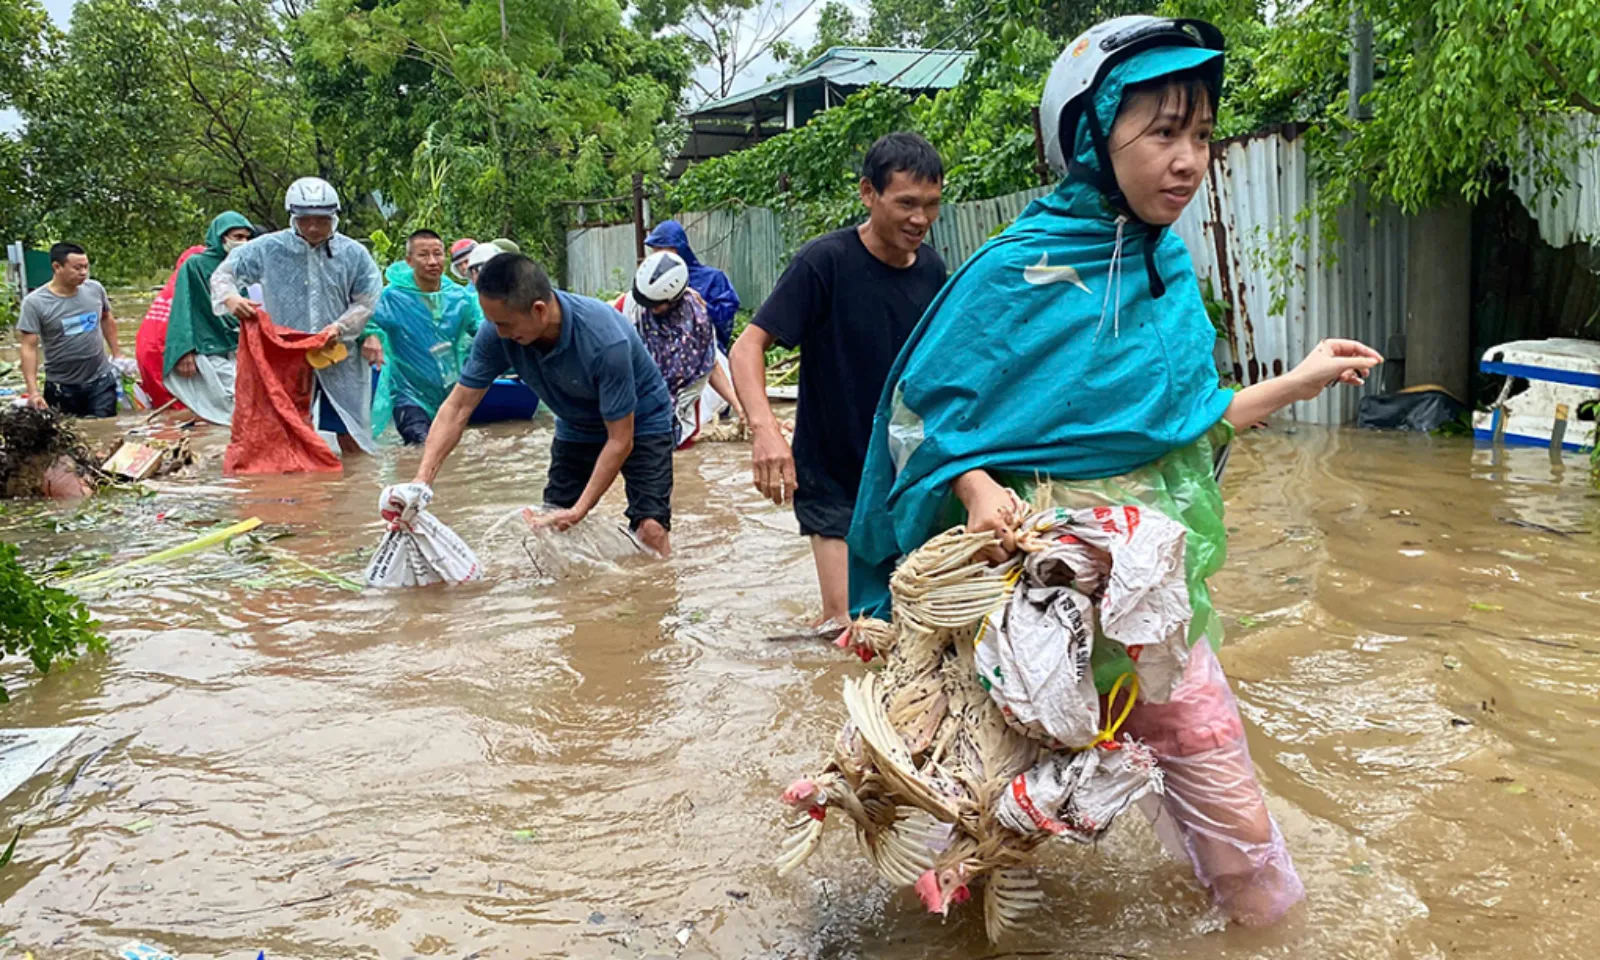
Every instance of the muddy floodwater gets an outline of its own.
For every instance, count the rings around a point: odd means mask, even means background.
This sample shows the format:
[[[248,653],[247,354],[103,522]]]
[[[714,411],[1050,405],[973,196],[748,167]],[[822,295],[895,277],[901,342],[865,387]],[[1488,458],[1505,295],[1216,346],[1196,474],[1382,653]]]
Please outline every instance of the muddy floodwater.
[[[1226,927],[1133,813],[1097,848],[1052,848],[1043,871],[1051,905],[1015,940],[990,948],[974,903],[944,922],[875,878],[837,817],[815,857],[783,880],[769,866],[784,831],[778,791],[816,766],[844,716],[838,684],[861,665],[824,645],[768,641],[814,613],[814,574],[791,516],[758,500],[740,445],[703,445],[678,457],[672,561],[584,565],[541,578],[515,536],[484,543],[484,533],[510,510],[538,499],[548,457],[548,422],[472,429],[438,481],[436,513],[483,552],[489,580],[460,588],[353,593],[236,546],[156,567],[91,598],[111,642],[107,653],[40,679],[8,659],[5,726],[80,726],[78,740],[0,806],[0,824],[25,826],[15,862],[0,875],[0,957],[107,958],[133,940],[185,957],[343,958],[714,957],[1580,958],[1600,952],[1600,566],[1600,509],[1574,456],[1563,471],[1540,450],[1494,457],[1464,441],[1279,426],[1242,438],[1224,481],[1233,549],[1214,587],[1231,632],[1221,657],[1240,694],[1256,762],[1309,894],[1286,924],[1261,932]],[[374,503],[382,484],[410,479],[419,455],[405,450],[354,461],[343,477],[219,478],[222,432],[211,429],[197,443],[212,458],[195,479],[80,506],[7,504],[0,531],[34,562],[74,557],[96,566],[183,542],[215,522],[261,517],[277,551],[356,579],[381,530]]]

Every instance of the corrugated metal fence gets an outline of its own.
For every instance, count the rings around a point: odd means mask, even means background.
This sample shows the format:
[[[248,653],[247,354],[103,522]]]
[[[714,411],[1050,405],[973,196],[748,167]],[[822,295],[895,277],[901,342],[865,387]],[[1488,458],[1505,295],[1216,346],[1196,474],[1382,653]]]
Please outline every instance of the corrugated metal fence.
[[[1553,149],[1571,151],[1571,155],[1555,158],[1567,182],[1557,188],[1544,188],[1524,170],[1512,179],[1513,190],[1537,220],[1541,237],[1552,246],[1562,247],[1579,242],[1594,244],[1600,241],[1600,117],[1582,113],[1559,120],[1567,129],[1565,141],[1558,135]]]
[[[1230,306],[1228,341],[1236,377],[1246,385],[1281,375],[1326,337],[1356,338],[1388,354],[1404,347],[1407,222],[1394,208],[1374,209],[1359,201],[1340,212],[1337,244],[1330,248],[1323,242],[1321,221],[1309,213],[1316,194],[1303,141],[1277,132],[1219,143],[1202,189],[1174,227],[1189,249],[1202,284]],[[1293,414],[1304,422],[1334,424],[1352,421],[1361,396],[1381,392],[1381,378],[1375,376],[1363,390],[1327,390],[1315,401],[1295,404]]]
[[[1247,385],[1283,373],[1325,337],[1355,337],[1387,353],[1404,343],[1407,222],[1393,209],[1371,210],[1359,203],[1341,212],[1338,244],[1330,249],[1323,242],[1320,222],[1308,213],[1315,195],[1303,143],[1289,133],[1276,131],[1217,144],[1205,185],[1174,228],[1190,249],[1201,284],[1230,306],[1228,345],[1236,375]],[[680,217],[701,260],[726,271],[745,305],[753,308],[765,299],[800,238],[788,237],[780,217],[765,209],[749,208],[736,212],[687,213]],[[1038,188],[993,199],[946,204],[928,240],[952,270],[1049,188]],[[571,230],[568,235],[568,288],[581,293],[622,291],[634,266],[633,225]],[[1329,390],[1315,402],[1295,404],[1294,415],[1304,422],[1331,424],[1352,421],[1361,395],[1380,392],[1378,377],[1363,390]]]
[[[692,212],[679,215],[695,254],[705,263],[725,271],[744,305],[755,307],[768,297],[793,248],[783,234],[781,218],[768,208],[745,208],[735,211]],[[567,235],[567,289],[581,294],[619,293],[630,286],[635,265],[635,231],[632,223],[618,225],[571,229]]]

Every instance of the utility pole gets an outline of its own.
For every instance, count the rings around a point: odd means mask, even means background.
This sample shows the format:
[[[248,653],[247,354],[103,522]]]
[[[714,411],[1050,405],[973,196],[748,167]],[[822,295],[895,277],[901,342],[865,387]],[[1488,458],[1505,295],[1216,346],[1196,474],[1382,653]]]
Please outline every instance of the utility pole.
[[[642,173],[635,172],[632,177],[632,187],[633,217],[635,229],[636,263],[642,262],[644,258],[646,231],[645,214],[644,178]]]
[[[1372,92],[1374,77],[1373,26],[1357,2],[1352,2],[1350,17],[1351,49],[1349,57],[1349,93],[1348,116],[1355,121],[1366,121],[1371,119],[1371,107],[1363,101]]]

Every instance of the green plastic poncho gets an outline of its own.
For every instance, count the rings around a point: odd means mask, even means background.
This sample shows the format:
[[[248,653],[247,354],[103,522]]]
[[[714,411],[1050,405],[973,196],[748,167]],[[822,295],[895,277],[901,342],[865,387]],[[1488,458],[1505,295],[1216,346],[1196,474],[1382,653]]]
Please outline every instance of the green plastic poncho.
[[[1212,474],[1212,454],[1232,433],[1221,420],[1233,394],[1220,386],[1213,356],[1215,338],[1186,247],[1172,232],[1124,220],[1090,184],[1070,178],[1051,194],[1034,202],[1009,228],[974,254],[948,282],[907,342],[888,377],[878,408],[849,539],[851,613],[889,617],[888,578],[897,562],[941,530],[964,521],[964,511],[949,490],[957,476],[982,467],[1033,501],[1040,499],[1035,478],[1050,485],[1051,504],[1064,507],[1139,502],[1187,525],[1187,585],[1196,610],[1190,641],[1205,635],[1220,644],[1221,634],[1204,580],[1220,566],[1226,549],[1221,497]],[[1106,131],[1112,129],[1126,86],[1195,67],[1216,52],[1161,47],[1135,55],[1111,69],[1096,91],[1094,107]],[[1097,643],[1096,677],[1103,688],[1131,666],[1118,646]],[[1079,162],[1097,169],[1094,151],[1081,123],[1074,149]]]
[[[237,228],[251,229],[251,222],[238,212],[228,211],[217,216],[211,223],[206,234],[205,250],[184,261],[175,284],[163,357],[163,375],[170,376],[178,361],[191,352],[206,356],[225,356],[237,351],[238,337],[237,320],[230,315],[218,315],[212,311],[210,278],[227,254],[222,242],[224,234]]]
[[[412,267],[402,260],[389,266],[385,274],[388,284],[380,296],[366,332],[380,337],[385,357],[373,403],[374,435],[379,436],[392,427],[394,408],[408,404],[422,408],[433,418],[453,387],[483,318],[476,297],[447,277],[442,278],[439,292],[427,293],[418,288]]]

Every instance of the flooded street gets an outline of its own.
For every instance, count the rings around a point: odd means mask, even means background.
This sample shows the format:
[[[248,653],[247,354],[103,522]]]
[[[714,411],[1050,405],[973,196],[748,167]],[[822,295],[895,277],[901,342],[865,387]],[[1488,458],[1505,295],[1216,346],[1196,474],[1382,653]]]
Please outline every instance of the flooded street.
[[[1257,764],[1308,890],[1308,901],[1275,930],[1226,929],[1133,813],[1097,848],[1051,848],[1044,873],[1051,907],[1014,940],[991,949],[974,903],[943,921],[876,879],[837,816],[810,862],[783,880],[769,866],[783,834],[782,785],[818,766],[844,715],[838,684],[862,666],[828,646],[766,642],[813,613],[815,577],[791,515],[758,499],[742,445],[704,444],[677,457],[673,560],[582,568],[541,580],[514,536],[486,545],[482,535],[511,509],[538,501],[548,458],[549,423],[472,429],[436,484],[435,512],[481,552],[490,579],[469,587],[355,594],[310,578],[278,583],[242,550],[191,556],[91,597],[110,650],[41,679],[7,659],[5,726],[79,725],[85,733],[0,807],[0,824],[26,826],[15,861],[0,880],[0,957],[107,958],[131,940],[186,957],[332,958],[945,957],[1358,958],[1591,957],[1600,934],[1600,582],[1600,509],[1576,456],[1554,471],[1543,451],[1511,451],[1500,464],[1466,441],[1286,427],[1241,438],[1224,484],[1233,536],[1228,568],[1212,582],[1231,633],[1220,657],[1239,691]],[[285,537],[274,548],[357,580],[383,529],[374,506],[381,486],[410,479],[421,453],[397,450],[353,462],[343,477],[219,478],[225,434],[211,427],[196,442],[210,456],[197,481],[160,484],[153,498],[120,493],[83,506],[6,504],[0,532],[34,562],[98,550],[122,560],[192,539],[195,526],[257,517]],[[601,509],[620,517],[620,490]]]

